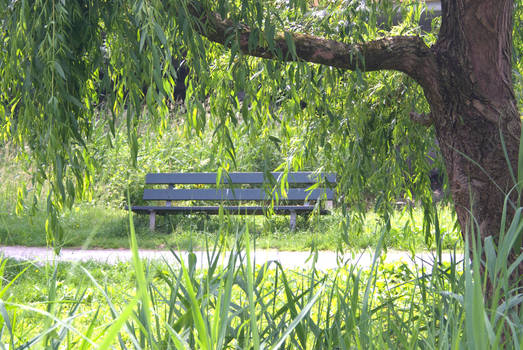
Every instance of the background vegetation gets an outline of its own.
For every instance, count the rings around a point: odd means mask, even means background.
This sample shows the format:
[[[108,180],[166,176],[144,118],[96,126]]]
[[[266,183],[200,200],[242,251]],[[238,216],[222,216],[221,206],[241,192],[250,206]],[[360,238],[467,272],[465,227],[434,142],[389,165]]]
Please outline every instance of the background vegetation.
[[[214,171],[223,165],[223,158],[217,157],[219,145],[213,141],[213,131],[208,131],[190,141],[184,136],[183,121],[179,120],[183,115],[173,114],[164,126],[159,126],[153,118],[143,120],[138,141],[139,147],[136,167],[130,167],[130,152],[124,125],[117,128],[114,137],[108,136],[107,126],[100,120],[87,147],[91,150],[93,165],[91,172],[94,185],[89,198],[78,201],[70,210],[65,209],[60,217],[63,230],[63,246],[88,247],[128,247],[128,225],[124,208],[127,201],[126,194],[129,189],[132,204],[142,204],[145,174],[151,172],[167,172]],[[355,215],[349,220],[343,213],[343,208],[337,207],[330,216],[299,217],[296,232],[290,232],[288,216],[256,217],[228,217],[228,225],[248,221],[259,248],[274,248],[286,250],[308,250],[312,247],[334,250],[344,247],[357,249],[375,246],[378,239],[374,231],[379,222],[380,215],[374,208],[374,197],[370,193],[365,204],[368,211],[363,215]],[[21,154],[8,142],[0,152],[0,175],[4,182],[0,194],[0,244],[11,245],[46,245],[46,203],[41,200],[39,185],[32,180]],[[148,231],[148,216],[137,216],[135,220],[140,246],[144,248],[173,247],[182,249],[203,247],[206,240],[216,238],[224,224],[216,217],[202,215],[178,216],[159,217],[157,232]],[[408,201],[400,197],[384,242],[385,247],[408,250],[434,248],[434,225],[427,227],[423,220],[424,209],[416,205],[416,201]],[[283,159],[283,153],[269,138],[261,137],[254,140],[247,140],[246,131],[239,128],[234,134],[236,171],[264,171],[276,169]],[[439,228],[443,235],[443,247],[450,250],[461,241],[451,209],[443,204],[440,208]],[[315,169],[329,162],[323,158],[305,165],[305,169]]]

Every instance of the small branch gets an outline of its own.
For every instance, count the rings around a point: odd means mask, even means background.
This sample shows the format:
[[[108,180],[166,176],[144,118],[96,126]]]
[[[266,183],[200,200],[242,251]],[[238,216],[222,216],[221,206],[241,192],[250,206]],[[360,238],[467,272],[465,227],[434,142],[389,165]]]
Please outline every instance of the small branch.
[[[433,124],[432,114],[431,113],[427,114],[422,114],[414,112],[411,112],[410,115],[411,120],[419,124],[424,126],[429,127]]]
[[[430,49],[421,38],[414,36],[395,36],[353,45],[311,35],[287,32],[274,35],[274,48],[270,49],[263,32],[261,36],[263,39],[257,45],[249,44],[249,40],[252,30],[248,26],[239,24],[227,19],[222,19],[219,14],[205,11],[196,1],[190,9],[191,14],[199,20],[201,25],[196,25],[196,30],[211,41],[231,47],[233,42],[244,54],[269,59],[277,59],[283,61],[303,61],[325,65],[348,70],[374,71],[381,70],[397,70],[407,74],[419,82],[426,79],[420,76],[422,72],[428,72],[427,66],[433,63],[433,55]],[[289,38],[295,44],[289,47]]]

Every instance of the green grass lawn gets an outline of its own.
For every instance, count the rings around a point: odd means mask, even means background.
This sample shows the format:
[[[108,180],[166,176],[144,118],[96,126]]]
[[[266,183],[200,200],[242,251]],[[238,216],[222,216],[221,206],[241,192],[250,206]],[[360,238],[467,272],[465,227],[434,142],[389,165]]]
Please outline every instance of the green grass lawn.
[[[232,216],[221,222],[217,216],[195,215],[185,216],[179,215],[158,217],[157,231],[151,232],[148,228],[148,215],[134,215],[139,247],[154,249],[173,247],[180,249],[201,249],[207,241],[212,241],[224,230],[230,231],[238,225],[248,224],[258,248],[298,251],[314,247],[321,250],[336,250],[342,246],[356,249],[374,247],[378,238],[376,231],[379,221],[375,213],[369,212],[364,219],[356,220],[344,230],[342,225],[343,217],[336,209],[333,215],[307,218],[298,216],[296,231],[289,230],[289,216],[275,216],[268,218],[261,216]],[[128,213],[124,210],[90,204],[80,203],[71,210],[64,213],[62,219],[64,231],[64,246],[73,247],[89,247],[112,248],[129,247],[128,232]],[[45,212],[37,212],[33,215],[0,212],[0,245],[46,246],[45,224]],[[411,216],[408,212],[396,211],[392,218],[390,231],[385,236],[384,245],[389,248],[408,250],[434,249],[434,233],[429,236],[430,240],[426,242],[421,209],[414,209]],[[461,242],[459,233],[454,224],[455,220],[449,207],[442,207],[439,212],[443,249],[451,249]],[[229,244],[235,238],[228,235]]]

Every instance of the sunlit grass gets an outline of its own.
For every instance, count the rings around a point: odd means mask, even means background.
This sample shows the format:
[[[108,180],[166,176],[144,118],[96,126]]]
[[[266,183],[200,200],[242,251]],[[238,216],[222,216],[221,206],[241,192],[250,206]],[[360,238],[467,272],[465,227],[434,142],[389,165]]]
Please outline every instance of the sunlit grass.
[[[379,216],[370,211],[363,221],[350,226],[349,230],[345,235],[340,223],[343,217],[335,210],[333,215],[307,218],[298,218],[297,229],[292,232],[289,227],[289,218],[285,216],[274,216],[268,219],[262,216],[230,217],[225,224],[217,217],[203,215],[158,217],[158,229],[152,233],[148,228],[148,216],[136,216],[137,239],[141,248],[156,249],[165,249],[170,246],[180,249],[202,249],[207,241],[214,241],[223,227],[245,223],[249,225],[257,249],[274,249],[294,251],[309,250],[313,247],[322,250],[334,250],[339,249],[343,234],[347,240],[342,244],[346,248],[363,249],[375,246],[379,237],[373,232],[379,223]],[[64,213],[62,219],[64,230],[64,246],[75,247],[129,248],[128,229],[125,210],[83,203]],[[411,214],[397,210],[391,219],[391,228],[384,238],[384,247],[403,250],[422,250],[435,248],[434,233],[430,234],[428,242],[423,228],[423,212],[416,207]],[[34,214],[26,213],[17,216],[14,212],[0,213],[0,244],[9,245],[45,246],[45,213],[38,211]],[[443,207],[439,209],[440,221],[440,230],[443,236],[442,245],[444,249],[452,249],[456,244],[461,245],[460,235],[450,208]],[[230,245],[235,240],[232,234],[227,239]]]
[[[499,265],[497,291],[506,303],[484,302],[482,283],[475,267],[470,270],[465,261],[435,262],[425,269],[400,262],[385,264],[380,260],[381,248],[377,247],[373,268],[362,269],[354,265],[343,265],[327,271],[312,269],[286,270],[276,262],[250,267],[246,260],[251,248],[244,244],[245,227],[238,226],[233,233],[235,240],[233,255],[223,255],[223,246],[217,240],[208,247],[208,269],[197,269],[197,256],[189,254],[187,258],[176,263],[146,263],[138,261],[113,265],[90,263],[61,263],[48,265],[4,260],[2,271],[2,284],[6,292],[0,297],[0,315],[9,321],[0,328],[1,340],[16,347],[29,343],[39,347],[61,344],[63,349],[76,349],[82,344],[88,349],[103,343],[114,346],[121,344],[134,349],[221,349],[227,346],[240,349],[256,348],[255,333],[259,336],[260,347],[271,348],[281,343],[287,349],[324,349],[471,348],[517,348],[521,335],[521,313],[518,309],[522,294],[505,282],[509,266]],[[514,227],[499,248],[499,259],[504,259],[502,253],[517,232]],[[480,327],[487,334],[485,340],[468,331],[469,327]],[[477,319],[478,313],[485,313],[485,320]],[[383,231],[376,235],[384,238]]]

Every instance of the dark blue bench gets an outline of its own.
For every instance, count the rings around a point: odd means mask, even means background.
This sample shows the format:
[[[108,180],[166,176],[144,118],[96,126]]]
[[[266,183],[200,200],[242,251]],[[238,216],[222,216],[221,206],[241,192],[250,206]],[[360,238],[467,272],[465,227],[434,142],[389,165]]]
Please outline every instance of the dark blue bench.
[[[167,185],[167,188],[145,188],[143,196],[144,201],[165,202],[165,205],[132,206],[131,210],[136,213],[143,214],[149,214],[150,219],[149,224],[151,230],[155,230],[156,214],[194,214],[198,213],[213,214],[218,214],[221,207],[224,212],[234,215],[265,215],[270,208],[275,214],[290,214],[290,225],[293,230],[296,222],[296,215],[303,215],[308,214],[315,210],[318,204],[318,213],[323,215],[331,213],[322,205],[324,201],[326,206],[330,208],[334,199],[334,193],[332,189],[336,183],[336,174],[317,174],[309,172],[291,172],[286,175],[279,172],[267,174],[257,172],[245,173],[223,173],[218,181],[218,173],[154,173],[146,175],[146,185]],[[192,205],[174,206],[175,201],[200,203],[212,202],[212,205]],[[280,183],[285,175],[289,185],[282,196]],[[198,185],[198,188],[186,188],[186,185]],[[318,183],[323,185],[309,188]]]

